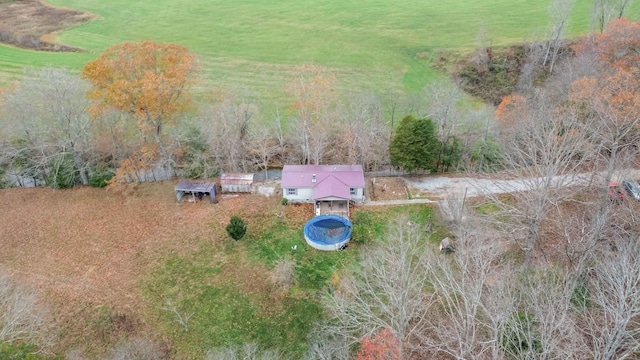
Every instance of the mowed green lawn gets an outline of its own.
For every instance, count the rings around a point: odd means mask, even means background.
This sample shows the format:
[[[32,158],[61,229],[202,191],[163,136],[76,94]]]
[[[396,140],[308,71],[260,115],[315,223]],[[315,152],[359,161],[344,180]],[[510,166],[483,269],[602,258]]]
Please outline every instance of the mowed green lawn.
[[[347,92],[416,92],[437,74],[428,67],[428,59],[441,49],[470,49],[477,45],[479,29],[484,28],[491,44],[495,46],[511,44],[545,36],[548,26],[547,1],[515,0],[405,0],[401,1],[379,0],[277,0],[263,1],[231,0],[156,0],[152,1],[50,0],[50,4],[83,10],[99,15],[99,19],[60,33],[59,42],[87,49],[89,53],[67,54],[43,53],[0,47],[0,85],[20,76],[23,66],[42,66],[48,64],[78,69],[113,44],[150,38],[156,41],[182,44],[199,55],[203,65],[201,90],[214,87],[247,88],[267,99],[279,99],[296,65],[312,62],[326,66],[336,73],[341,89]],[[571,22],[570,35],[589,32],[592,0],[577,0]],[[427,53],[427,60],[419,60],[416,54]]]

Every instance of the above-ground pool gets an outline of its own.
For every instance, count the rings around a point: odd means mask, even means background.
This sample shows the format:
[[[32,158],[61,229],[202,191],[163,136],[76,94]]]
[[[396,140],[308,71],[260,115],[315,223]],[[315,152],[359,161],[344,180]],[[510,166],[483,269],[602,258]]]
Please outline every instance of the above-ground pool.
[[[307,243],[314,248],[327,251],[343,249],[350,240],[351,235],[352,223],[347,219],[343,217],[335,215],[321,215],[315,217],[308,221],[304,228],[304,236]]]

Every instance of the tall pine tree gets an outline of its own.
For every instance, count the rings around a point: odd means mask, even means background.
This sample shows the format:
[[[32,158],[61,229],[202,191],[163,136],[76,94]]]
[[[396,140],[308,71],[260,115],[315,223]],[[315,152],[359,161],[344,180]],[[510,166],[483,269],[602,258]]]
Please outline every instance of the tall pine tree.
[[[402,168],[407,171],[412,172],[419,169],[437,171],[437,160],[441,145],[437,137],[436,128],[432,120],[427,118],[423,119],[417,119],[410,115],[402,119],[394,136],[390,144],[390,156],[391,164]]]

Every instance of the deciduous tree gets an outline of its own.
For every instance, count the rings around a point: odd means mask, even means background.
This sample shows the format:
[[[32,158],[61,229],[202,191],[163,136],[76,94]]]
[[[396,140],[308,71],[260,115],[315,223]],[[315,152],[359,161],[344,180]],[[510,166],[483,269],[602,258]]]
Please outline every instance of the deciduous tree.
[[[388,164],[388,149],[391,133],[391,129],[384,119],[382,106],[378,98],[373,95],[364,95],[351,98],[346,109],[341,123],[335,127],[338,131],[333,142],[336,150],[331,158],[337,163],[360,164],[366,169],[375,169]]]
[[[295,142],[300,150],[302,163],[319,165],[330,150],[329,148],[339,117],[338,107],[339,103],[335,92],[336,78],[329,70],[321,66],[310,64],[299,67],[287,90],[294,100],[292,107],[296,115],[292,129],[295,135]]]
[[[88,93],[91,99],[96,100],[93,109],[94,114],[103,113],[110,108],[130,114],[137,120],[139,130],[145,136],[151,136],[155,141],[162,159],[169,168],[173,167],[172,157],[163,138],[163,128],[174,121],[179,112],[186,109],[189,103],[189,88],[192,82],[195,69],[195,58],[185,47],[167,43],[157,43],[150,40],[139,42],[128,42],[115,45],[109,48],[97,59],[86,64],[81,75],[88,80],[94,88]]]
[[[59,169],[59,164],[63,159],[71,179],[67,182],[71,187],[78,181],[84,184],[88,184],[88,171],[97,158],[95,151],[96,136],[87,111],[89,104],[85,96],[88,84],[76,76],[72,75],[65,69],[47,67],[37,71],[32,71],[19,83],[13,88],[6,91],[1,119],[4,133],[11,144],[11,168],[19,171],[17,176],[33,176],[41,179],[50,184],[56,185],[55,169]]]
[[[621,19],[629,9],[633,2],[633,0],[594,0],[593,5],[593,18],[599,31],[603,32],[605,28],[612,19]]]
[[[549,72],[552,73],[554,68],[564,35],[569,22],[569,17],[571,14],[575,0],[553,0],[548,9],[548,12],[551,20],[550,25],[550,31],[545,53],[542,63],[543,66],[549,65]]]
[[[519,112],[519,116],[505,114],[506,117],[514,119],[516,123],[510,123],[501,140],[504,151],[503,164],[521,179],[521,185],[517,188],[510,187],[503,189],[505,193],[511,193],[515,199],[515,203],[495,198],[496,203],[501,205],[515,227],[510,229],[525,253],[525,266],[530,266],[534,249],[540,238],[540,227],[550,211],[561,201],[572,196],[572,191],[579,189],[575,185],[586,184],[585,179],[579,175],[594,157],[588,130],[581,124],[576,107],[548,107],[554,102],[541,91],[538,95],[527,100],[524,110]],[[514,106],[513,110],[520,109]]]
[[[361,265],[352,277],[346,277],[341,287],[331,292],[326,303],[328,311],[333,315],[324,331],[331,331],[344,337],[352,345],[361,341],[363,337],[371,337],[379,331],[389,331],[397,341],[398,351],[402,358],[410,358],[412,354],[419,354],[421,345],[419,339],[431,320],[428,315],[432,303],[429,294],[429,275],[425,272],[421,257],[425,250],[421,227],[407,226],[407,218],[399,218],[391,225],[386,241],[379,242],[375,249],[363,255]]]
[[[213,104],[203,106],[199,116],[201,129],[206,138],[216,160],[217,166],[224,172],[245,172],[249,170],[250,153],[251,132],[250,128],[252,124],[256,124],[253,134],[255,135],[264,124],[260,124],[261,119],[257,118],[258,107],[244,96],[240,96],[229,93],[220,93]]]
[[[36,290],[27,286],[22,286],[18,284],[2,269],[0,269],[0,342],[33,343],[44,347],[50,345],[51,338],[47,332],[51,320],[46,309],[42,307],[40,296]]]
[[[398,341],[393,334],[389,328],[383,329],[369,337],[364,337],[360,342],[360,350],[356,356],[356,360],[400,360],[402,359],[399,346]]]

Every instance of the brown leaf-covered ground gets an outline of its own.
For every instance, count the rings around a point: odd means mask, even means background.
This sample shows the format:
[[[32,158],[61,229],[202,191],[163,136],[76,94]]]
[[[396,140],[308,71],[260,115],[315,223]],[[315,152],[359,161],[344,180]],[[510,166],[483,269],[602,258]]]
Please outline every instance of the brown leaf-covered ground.
[[[302,224],[313,214],[311,206],[280,206],[278,197],[265,197],[254,193],[235,196],[218,196],[219,204],[213,204],[206,200],[199,202],[176,202],[173,190],[174,181],[131,185],[111,190],[82,187],[69,190],[53,190],[49,188],[21,188],[0,190],[0,207],[3,217],[0,225],[0,265],[21,282],[36,286],[47,295],[47,301],[61,326],[67,328],[67,339],[87,332],[90,327],[81,323],[95,315],[97,307],[106,307],[116,314],[121,314],[128,327],[140,327],[141,332],[146,332],[139,316],[145,309],[139,287],[141,279],[153,269],[163,257],[172,252],[187,253],[196,249],[204,240],[222,246],[229,240],[224,228],[232,215],[240,215],[252,223],[247,231],[259,231],[260,225],[282,211],[289,222]]]
[[[369,193],[370,199],[375,201],[386,200],[402,200],[407,199],[407,192],[405,183],[403,177],[377,177],[375,178],[367,179],[367,186]]]
[[[95,18],[97,16],[76,10],[51,6],[40,0],[23,0],[6,3],[0,3],[0,42],[11,44],[16,46],[46,50],[69,51],[77,51],[77,49],[67,47],[53,46],[52,41],[55,37],[55,32],[78,25]]]

